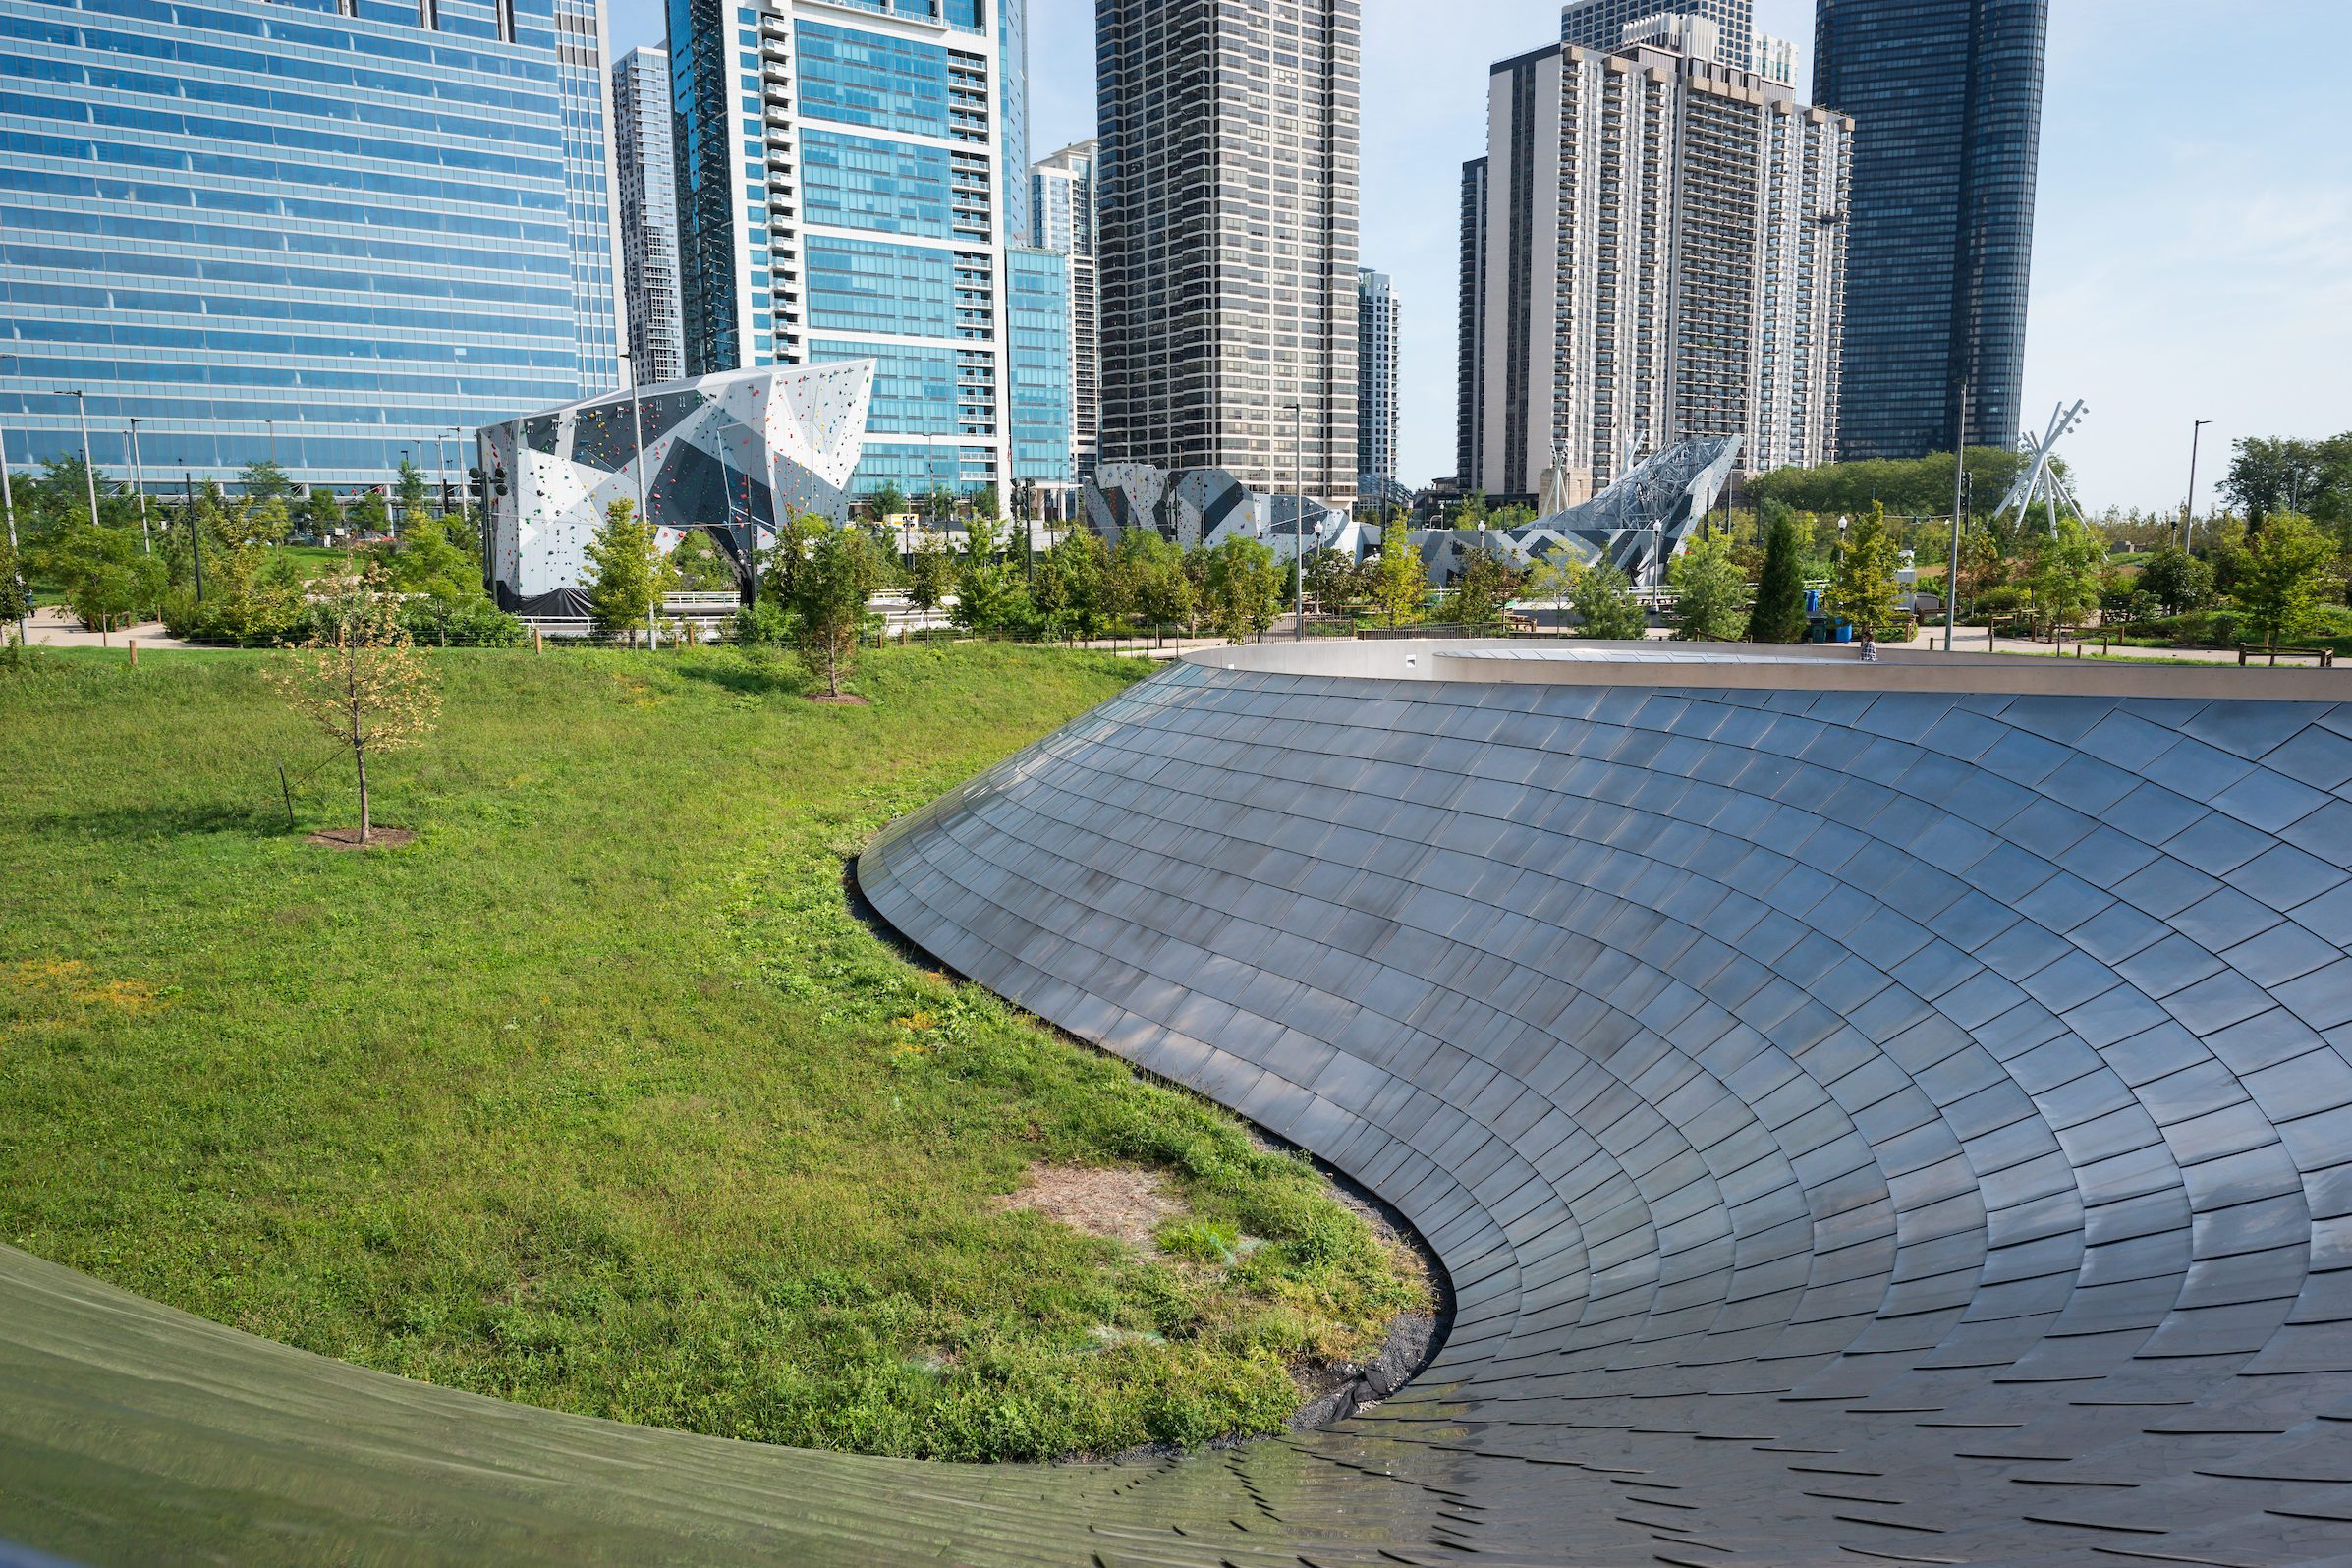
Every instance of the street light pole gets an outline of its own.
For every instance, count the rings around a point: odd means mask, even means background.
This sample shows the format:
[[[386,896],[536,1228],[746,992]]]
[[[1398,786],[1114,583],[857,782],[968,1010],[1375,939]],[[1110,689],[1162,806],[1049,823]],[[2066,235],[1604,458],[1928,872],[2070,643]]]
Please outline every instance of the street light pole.
[[[637,515],[641,523],[648,524],[644,467],[644,441],[635,358],[631,350],[625,348],[620,351],[620,356],[628,370],[628,386],[633,423],[635,458],[633,466],[636,478]]]
[[[1965,447],[1970,392],[1969,383],[1964,379],[1961,384],[1959,421],[1955,443],[1955,485],[1949,562],[1945,595],[1945,651],[1948,655],[1955,650],[1957,587],[1960,558],[1961,532],[1966,481]]]
[[[2188,500],[2184,508],[2183,550],[2188,550],[2193,542],[2194,509],[2197,490],[2197,478],[2202,429],[2214,421],[2208,420],[2200,420],[2193,422],[2192,455]]]
[[[0,505],[5,507],[12,571],[17,572],[17,580],[8,585],[12,591],[22,589],[24,582],[21,562],[12,488],[4,441],[0,441]],[[29,644],[25,617],[22,612],[18,618],[18,636],[20,644]]]
[[[1290,406],[1294,417],[1294,469],[1297,480],[1298,506],[1294,531],[1294,641],[1304,641],[1304,573],[1305,569],[1304,531],[1308,504],[1306,472],[1304,462],[1304,401]]]
[[[267,445],[270,463],[273,469],[277,467],[277,452],[274,432],[275,419],[265,418],[264,421],[267,434]]]
[[[97,526],[99,518],[86,415],[85,394],[80,389],[59,389],[53,395],[71,397],[76,400],[82,440],[82,451],[91,523],[93,527]]]
[[[146,420],[141,418],[126,418],[130,443],[133,482],[138,494],[145,553],[152,554],[151,531],[149,524],[147,499],[143,483],[143,470],[140,462],[138,426]]]

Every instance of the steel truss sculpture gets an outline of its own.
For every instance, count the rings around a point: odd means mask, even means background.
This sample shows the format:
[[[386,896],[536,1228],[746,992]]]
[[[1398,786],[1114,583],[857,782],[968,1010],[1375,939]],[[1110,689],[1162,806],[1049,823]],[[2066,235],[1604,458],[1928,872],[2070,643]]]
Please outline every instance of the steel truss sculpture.
[[[2018,526],[2024,525],[2037,499],[2044,504],[2049,532],[2056,533],[2061,502],[2079,518],[2086,515],[2054,462],[2057,442],[2078,427],[2087,413],[2087,405],[2079,400],[2070,408],[2062,404],[2055,410],[2044,435],[2039,440],[2029,433],[2020,438],[2019,450],[2035,460],[2020,474],[1994,513],[1998,519],[2015,510]]]
[[[639,502],[642,466],[644,504],[664,550],[674,549],[692,530],[705,530],[741,575],[774,539],[778,518],[812,513],[838,520],[848,511],[847,487],[861,456],[874,368],[870,360],[730,372],[603,395],[485,428],[477,433],[481,469],[509,475],[509,494],[492,500],[488,572],[501,605],[528,613],[582,614],[588,545],[615,501]]]
[[[1259,538],[1285,560],[1304,547],[1306,554],[1331,548],[1353,555],[1361,554],[1360,528],[1347,511],[1310,498],[1303,507],[1298,495],[1258,493],[1225,470],[1192,470],[1173,473],[1141,463],[1101,463],[1085,485],[1087,524],[1112,546],[1130,530],[1149,529],[1180,548],[1214,547],[1233,537]]]
[[[1189,1459],[1108,1467],[954,1469],[772,1449],[583,1420],[407,1382],[262,1343],[0,1248],[0,1541],[82,1560],[1148,1564],[2342,1564],[2352,1547],[2352,692],[2337,675],[1772,654],[1388,643],[1220,648],[1164,671],[888,830],[858,862],[858,882],[890,924],[936,959],[1106,1049],[1232,1106],[1372,1187],[1417,1225],[1451,1276],[1451,1334],[1419,1380],[1331,1429]]]
[[[1637,588],[1663,588],[1670,561],[1685,548],[1728,484],[1742,445],[1742,437],[1687,439],[1639,463],[1621,480],[1591,500],[1520,528],[1483,531],[1422,530],[1412,535],[1431,583],[1449,585],[1472,554],[1491,550],[1523,568],[1563,554],[1587,566],[1605,561],[1626,575]]]

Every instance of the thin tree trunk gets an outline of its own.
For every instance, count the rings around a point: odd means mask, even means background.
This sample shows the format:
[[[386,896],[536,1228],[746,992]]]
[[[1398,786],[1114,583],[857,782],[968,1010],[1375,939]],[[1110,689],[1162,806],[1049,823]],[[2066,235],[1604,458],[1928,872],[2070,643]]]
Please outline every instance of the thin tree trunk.
[[[361,821],[360,828],[360,842],[364,845],[369,842],[371,837],[370,801],[364,747],[355,744],[355,757],[357,768]]]

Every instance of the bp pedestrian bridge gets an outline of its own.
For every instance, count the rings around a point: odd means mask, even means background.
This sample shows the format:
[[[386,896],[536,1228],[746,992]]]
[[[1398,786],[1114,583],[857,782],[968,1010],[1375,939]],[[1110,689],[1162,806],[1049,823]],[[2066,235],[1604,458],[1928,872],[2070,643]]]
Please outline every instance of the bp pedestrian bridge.
[[[2345,1563],[2352,1548],[2352,687],[2336,674],[2060,664],[2055,661],[1380,643],[1223,649],[1188,657],[888,830],[858,863],[858,884],[888,925],[943,964],[1102,1047],[1228,1105],[1376,1191],[1417,1226],[1451,1278],[1451,1330],[1415,1382],[1327,1429],[1183,1459],[1115,1466],[967,1469],[768,1449],[509,1406],[326,1362],[181,1316],[16,1253],[0,1254],[0,1535],[23,1560],[1257,1564]]]

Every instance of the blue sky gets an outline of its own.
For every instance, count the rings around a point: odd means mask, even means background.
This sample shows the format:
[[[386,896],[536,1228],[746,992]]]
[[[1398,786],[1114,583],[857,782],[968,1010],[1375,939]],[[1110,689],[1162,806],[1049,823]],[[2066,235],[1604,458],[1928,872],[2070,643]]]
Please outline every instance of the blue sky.
[[[2187,491],[2190,422],[2210,418],[2200,487],[2208,501],[2233,439],[2252,434],[2327,435],[2352,428],[2352,140],[2342,103],[2340,63],[2352,53],[2352,0],[2263,0],[2259,41],[2237,36],[2253,8],[2243,0],[2054,0],[2026,397],[2037,430],[2058,400],[2086,399],[2091,415],[2067,447],[2088,506],[2177,507]],[[1402,477],[1417,484],[1452,471],[1459,164],[1484,150],[1485,66],[1556,36],[1559,7],[1550,0],[1365,0],[1364,260],[1396,276],[1405,307]],[[1092,133],[1092,0],[1030,0],[1033,150],[1039,155]],[[1811,0],[1758,0],[1759,28],[1801,42],[1800,84],[1810,81]],[[657,0],[612,0],[615,49],[662,41]]]

